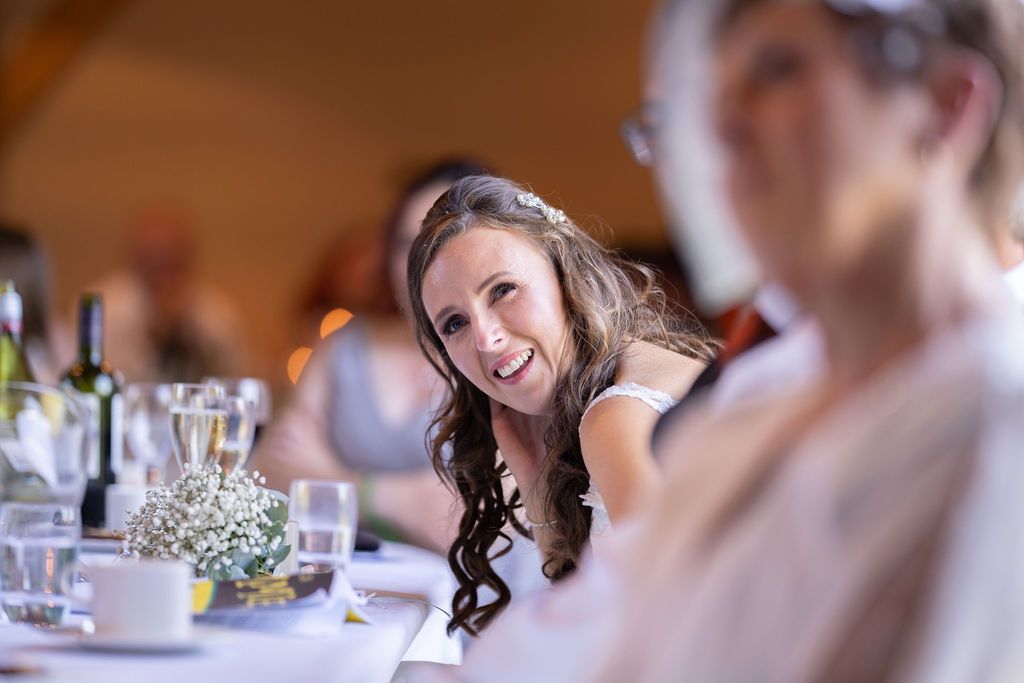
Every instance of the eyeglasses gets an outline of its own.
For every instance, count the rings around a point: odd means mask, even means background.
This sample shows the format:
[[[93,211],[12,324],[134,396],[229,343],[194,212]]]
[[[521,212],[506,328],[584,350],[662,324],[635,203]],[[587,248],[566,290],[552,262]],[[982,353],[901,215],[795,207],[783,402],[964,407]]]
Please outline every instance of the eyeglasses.
[[[834,11],[850,17],[857,17],[874,14],[896,21],[906,29],[911,29],[923,36],[937,37],[946,34],[948,30],[948,17],[940,5],[922,0],[825,0],[825,4]]]
[[[936,36],[946,32],[946,19],[942,10],[923,0],[822,0],[825,4],[835,11],[845,15],[855,17],[870,13],[899,20],[900,25],[886,32],[880,45],[877,41],[866,43],[865,48],[881,55],[888,65],[903,71],[911,71],[920,65],[920,49],[914,37],[905,30],[910,27],[916,35]],[[659,137],[664,118],[657,103],[646,103],[622,120],[619,131],[624,143],[635,162],[644,167],[652,166],[657,158]]]
[[[659,126],[658,108],[654,105],[649,103],[642,106],[624,119],[621,123],[619,129],[625,145],[636,162],[640,165],[646,167],[653,165],[655,158],[656,142]]]

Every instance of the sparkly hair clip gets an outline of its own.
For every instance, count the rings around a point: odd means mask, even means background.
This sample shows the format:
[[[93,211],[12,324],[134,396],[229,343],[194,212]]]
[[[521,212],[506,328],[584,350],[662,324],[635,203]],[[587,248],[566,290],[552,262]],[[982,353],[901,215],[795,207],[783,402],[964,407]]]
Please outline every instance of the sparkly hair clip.
[[[545,218],[550,224],[554,225],[566,222],[567,220],[565,213],[561,210],[555,209],[547,204],[533,193],[521,193],[516,196],[517,203],[522,206],[535,208],[541,211]]]

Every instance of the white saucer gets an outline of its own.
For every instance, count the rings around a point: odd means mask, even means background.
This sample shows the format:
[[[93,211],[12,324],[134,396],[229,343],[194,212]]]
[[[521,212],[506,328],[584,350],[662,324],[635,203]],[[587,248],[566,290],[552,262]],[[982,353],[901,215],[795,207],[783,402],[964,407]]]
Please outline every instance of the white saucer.
[[[104,652],[132,654],[183,654],[198,651],[202,645],[202,641],[194,636],[183,640],[150,641],[134,639],[129,637],[94,634],[84,635],[79,642],[80,646],[85,649]]]

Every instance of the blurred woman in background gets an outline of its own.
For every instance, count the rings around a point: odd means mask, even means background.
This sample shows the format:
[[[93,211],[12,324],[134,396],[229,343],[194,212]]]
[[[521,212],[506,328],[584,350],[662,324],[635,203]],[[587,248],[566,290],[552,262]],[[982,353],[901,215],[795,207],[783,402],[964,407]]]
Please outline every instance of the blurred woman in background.
[[[388,539],[407,541],[438,551],[447,547],[451,531],[453,498],[434,474],[425,445],[426,431],[441,388],[439,379],[417,348],[410,321],[399,315],[386,316],[358,315],[327,339],[309,359],[289,404],[258,444],[252,466],[265,473],[272,485],[286,491],[292,478],[344,479],[358,483],[361,525]],[[406,310],[405,263],[409,248],[429,207],[456,179],[484,171],[481,166],[467,160],[442,161],[420,173],[402,192],[385,226],[381,284],[390,292],[400,310]]]

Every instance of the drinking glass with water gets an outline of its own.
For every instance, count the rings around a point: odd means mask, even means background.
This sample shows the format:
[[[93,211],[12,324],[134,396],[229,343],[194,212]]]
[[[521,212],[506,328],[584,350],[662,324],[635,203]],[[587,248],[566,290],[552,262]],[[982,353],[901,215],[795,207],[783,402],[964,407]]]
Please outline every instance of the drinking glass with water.
[[[11,622],[47,626],[60,625],[70,602],[76,574],[81,529],[78,507],[55,504],[6,503],[0,506],[0,603],[4,619]]]
[[[317,570],[336,568],[344,569],[350,562],[354,548],[358,511],[357,491],[355,485],[349,482],[310,480],[294,480],[290,487],[289,517],[299,525],[299,539],[297,552],[299,563],[313,564]]]

